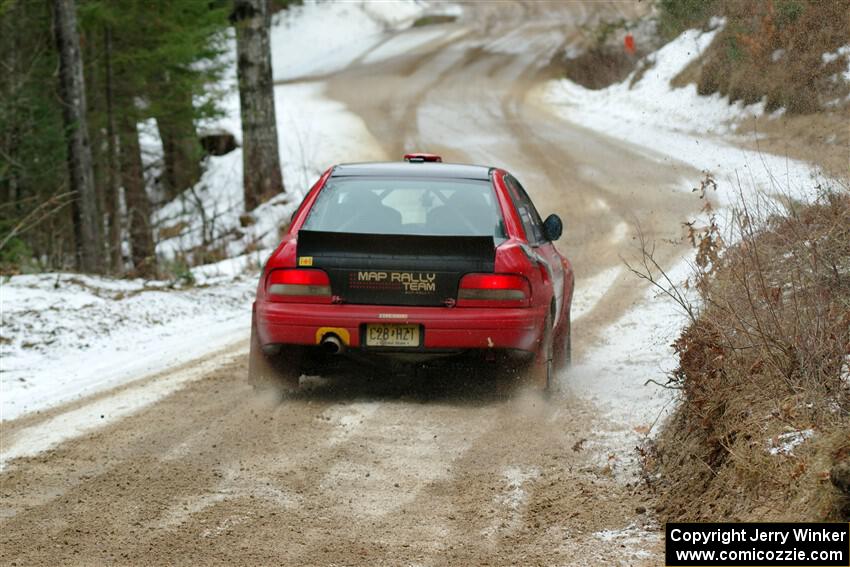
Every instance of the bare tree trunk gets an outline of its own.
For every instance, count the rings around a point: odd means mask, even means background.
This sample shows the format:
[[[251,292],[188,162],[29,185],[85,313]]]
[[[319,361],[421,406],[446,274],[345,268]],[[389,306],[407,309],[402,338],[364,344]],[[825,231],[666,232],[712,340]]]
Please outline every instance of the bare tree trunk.
[[[84,75],[87,109],[88,129],[92,159],[92,168],[101,238],[101,247],[100,252],[103,272],[109,271],[109,258],[105,240],[108,229],[106,225],[107,218],[106,211],[106,186],[105,137],[102,122],[103,118],[99,110],[104,108],[103,93],[99,87],[102,81],[100,55],[102,48],[99,42],[100,38],[95,38],[90,36],[81,42],[81,51],[84,64],[83,71]]]
[[[238,65],[238,75],[243,136],[243,171],[245,210],[250,211],[270,197],[284,191],[280,168],[272,76],[269,33],[270,17],[267,0],[234,0],[234,9],[230,17],[236,28]]]
[[[120,166],[118,162],[114,108],[113,76],[112,67],[112,30],[108,25],[104,31],[105,71],[106,124],[107,146],[107,157],[105,199],[107,212],[108,234],[108,248],[112,272],[120,275],[123,271],[123,263],[121,233],[121,217],[119,193],[120,189],[117,180],[117,175],[120,170]]]
[[[74,0],[53,0],[55,37],[60,57],[60,83],[68,150],[68,159],[71,189],[77,193],[73,203],[73,220],[79,269],[88,272],[101,272],[103,267],[101,230],[97,207],[91,153],[87,128],[85,92],[82,63]]]
[[[140,275],[151,275],[155,272],[156,262],[154,244],[150,221],[151,209],[145,186],[137,125],[134,119],[126,113],[121,113],[120,123],[121,133],[120,139],[121,175],[126,199],[132,260],[135,271]]]

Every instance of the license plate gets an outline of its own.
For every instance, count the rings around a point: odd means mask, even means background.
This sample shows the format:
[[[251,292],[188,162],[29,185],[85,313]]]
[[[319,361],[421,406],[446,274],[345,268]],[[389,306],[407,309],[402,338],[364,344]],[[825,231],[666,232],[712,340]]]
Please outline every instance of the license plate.
[[[394,347],[417,347],[420,343],[420,327],[416,325],[374,324],[368,324],[366,331],[366,346]]]

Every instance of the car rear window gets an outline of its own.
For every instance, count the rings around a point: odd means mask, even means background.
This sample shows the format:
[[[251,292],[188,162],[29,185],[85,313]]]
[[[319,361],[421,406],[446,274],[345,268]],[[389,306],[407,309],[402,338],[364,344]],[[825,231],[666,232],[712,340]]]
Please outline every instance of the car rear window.
[[[492,236],[498,244],[506,238],[500,210],[490,181],[475,180],[405,178],[401,179],[354,177],[330,179],[321,191],[306,220],[304,228],[311,230],[376,234],[479,236]]]

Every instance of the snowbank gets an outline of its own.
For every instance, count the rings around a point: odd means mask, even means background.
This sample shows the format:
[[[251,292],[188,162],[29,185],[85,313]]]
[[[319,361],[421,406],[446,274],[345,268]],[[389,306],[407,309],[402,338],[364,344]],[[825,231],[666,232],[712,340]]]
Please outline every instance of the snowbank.
[[[549,81],[536,96],[565,120],[625,141],[646,149],[646,155],[664,164],[680,162],[713,174],[718,183],[716,196],[721,206],[733,205],[737,199],[739,188],[745,192],[763,191],[769,194],[782,194],[798,198],[811,197],[820,175],[817,169],[809,164],[779,156],[742,149],[721,140],[720,136],[730,138],[733,124],[764,113],[764,103],[745,106],[718,95],[699,96],[693,84],[680,88],[671,88],[670,81],[707,48],[719,30],[705,32],[690,29],[645,59],[648,67],[641,78],[634,72],[624,81],[600,90],[586,89],[566,79]],[[680,188],[690,192],[699,179],[683,179]]]
[[[13,276],[0,284],[0,420],[12,419],[28,412],[42,409],[114,386],[212,352],[245,338],[250,327],[251,304],[256,284],[256,275],[228,274],[225,266],[197,271],[195,287],[183,287],[174,283],[110,279],[63,273]]]

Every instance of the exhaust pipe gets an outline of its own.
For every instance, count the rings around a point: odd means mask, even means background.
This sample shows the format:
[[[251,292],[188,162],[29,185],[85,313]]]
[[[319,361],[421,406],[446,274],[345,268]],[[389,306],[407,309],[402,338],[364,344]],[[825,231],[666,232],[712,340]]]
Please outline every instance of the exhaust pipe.
[[[328,334],[323,338],[321,342],[321,346],[324,351],[329,354],[335,355],[340,354],[345,350],[345,347],[338,337],[336,335]]]
[[[262,346],[262,351],[267,355],[272,356],[276,356],[280,353],[281,349],[281,344],[267,344]]]

